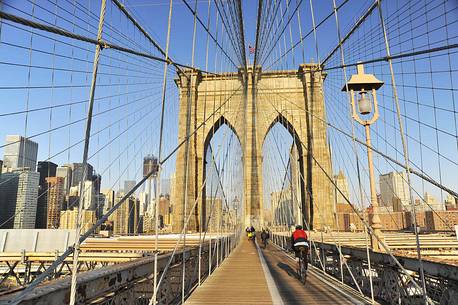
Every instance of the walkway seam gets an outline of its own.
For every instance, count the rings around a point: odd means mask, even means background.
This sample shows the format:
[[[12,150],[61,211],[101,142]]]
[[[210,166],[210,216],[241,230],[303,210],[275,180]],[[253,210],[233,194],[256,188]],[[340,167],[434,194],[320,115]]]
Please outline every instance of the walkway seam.
[[[273,304],[276,305],[284,305],[284,304],[277,287],[270,271],[268,267],[263,254],[258,245],[257,240],[255,240],[255,244],[257,249],[261,264],[265,277],[272,300]]]

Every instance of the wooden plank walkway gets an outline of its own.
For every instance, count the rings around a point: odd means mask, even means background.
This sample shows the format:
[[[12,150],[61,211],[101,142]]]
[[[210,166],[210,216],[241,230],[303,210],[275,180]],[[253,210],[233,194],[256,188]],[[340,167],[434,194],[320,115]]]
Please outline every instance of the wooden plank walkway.
[[[366,300],[362,299],[350,289],[342,287],[338,281],[329,283],[320,279],[317,275],[309,271],[306,286],[302,285],[296,277],[296,263],[277,248],[271,245],[262,251],[265,263],[274,281],[268,283],[263,268],[256,246],[251,242],[244,240],[209,278],[199,287],[195,290],[184,304],[191,305],[204,305],[208,304],[217,305],[227,304],[260,305],[294,305],[359,304],[369,304]],[[279,297],[273,301],[272,295],[276,296],[275,291],[269,291],[269,284],[274,286],[273,290],[277,290]]]
[[[262,250],[267,264],[275,281],[284,305],[289,305],[304,304],[308,305],[355,304],[371,304],[354,294],[353,290],[347,288],[336,281],[329,283],[318,278],[319,276],[309,270],[307,274],[307,280],[305,286],[297,279],[296,270],[297,269],[296,262],[288,257],[279,249],[269,244],[266,250]]]
[[[202,285],[195,290],[185,303],[188,305],[198,305],[213,304],[211,305],[226,304],[261,305],[274,305],[270,294],[256,247],[253,243],[244,239],[241,243],[227,259],[223,261],[222,265],[214,271],[214,272]]]

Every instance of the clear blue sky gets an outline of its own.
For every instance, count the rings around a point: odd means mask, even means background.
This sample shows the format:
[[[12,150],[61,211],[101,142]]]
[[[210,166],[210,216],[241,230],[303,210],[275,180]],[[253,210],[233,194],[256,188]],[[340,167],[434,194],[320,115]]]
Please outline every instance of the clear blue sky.
[[[82,140],[92,66],[94,46],[36,30],[32,34],[24,27],[3,20],[0,31],[1,101],[0,139],[4,139],[6,134],[39,135],[33,138],[39,145],[39,160],[50,158],[55,163],[78,162],[82,159]],[[103,187],[122,185],[124,180],[140,179],[141,156],[158,151],[160,100],[163,64],[107,49],[102,52],[94,112],[93,133],[90,149],[91,162],[98,172],[103,173]],[[458,146],[456,137],[458,114],[458,73],[456,49],[425,55],[395,61],[396,80],[408,138],[411,161],[433,178],[456,190],[458,185]],[[399,1],[382,1],[392,53],[396,54],[457,43],[457,1]],[[99,1],[81,1],[75,6],[72,1],[36,1],[3,1],[2,10],[94,38],[96,34],[99,11]],[[373,145],[403,163],[402,150],[394,108],[392,86],[387,62],[378,62],[366,65],[366,71],[374,74],[386,83],[379,92],[381,118],[373,128]],[[315,50],[315,42],[313,32],[283,60],[274,65],[269,69],[295,69],[302,60],[302,49],[307,61],[323,60],[338,41],[334,15],[317,28],[318,42],[318,57]],[[346,63],[386,56],[377,13],[373,13],[344,45]],[[192,65],[192,51],[193,16],[180,0],[175,0],[171,32],[170,55],[177,62]],[[107,8],[104,39],[136,50],[160,55],[119,11],[112,3]],[[123,1],[135,17],[159,43],[165,50],[168,0]],[[328,121],[348,132],[352,129],[348,119],[347,96],[339,91],[344,84],[342,69],[328,70],[324,93],[326,98]],[[309,1],[291,0],[290,11],[299,4],[300,25],[296,16],[291,20],[291,38],[288,27],[264,65],[266,69],[272,59],[299,40],[299,30],[304,35],[312,30]],[[178,92],[173,81],[176,71],[169,67],[164,146],[164,156],[177,145]],[[346,137],[331,129],[327,132],[333,149],[334,170],[344,169],[352,185],[356,183],[355,161],[351,159],[352,146]],[[346,34],[354,22],[373,1],[350,0],[339,12],[341,32]],[[255,44],[257,0],[244,0],[243,7],[246,46]],[[211,71],[236,70],[211,42],[207,67]],[[205,48],[207,36],[198,23],[194,66],[204,69],[206,65]],[[315,1],[313,3],[316,24],[332,13],[332,1]],[[417,192],[431,191],[438,199],[441,195],[438,189],[414,179]],[[207,23],[207,1],[197,0],[197,12],[203,21]],[[383,173],[394,169],[382,158],[376,157],[377,170]],[[166,164],[164,176],[168,177],[173,173],[175,160],[173,156]],[[325,64],[330,67],[340,65],[341,58],[338,52]],[[215,7],[212,1],[210,20],[211,31],[215,36]],[[226,41],[221,42],[221,24],[218,39],[232,58],[233,51]],[[16,114],[11,112],[37,109],[46,106],[45,110]],[[363,129],[356,125],[356,135],[363,139]],[[364,149],[359,149],[362,165],[366,162]],[[286,140],[279,155],[290,150]],[[278,136],[283,134],[277,128],[271,131]],[[348,68],[348,74],[356,73],[354,68]],[[187,1],[194,7],[194,0]]]

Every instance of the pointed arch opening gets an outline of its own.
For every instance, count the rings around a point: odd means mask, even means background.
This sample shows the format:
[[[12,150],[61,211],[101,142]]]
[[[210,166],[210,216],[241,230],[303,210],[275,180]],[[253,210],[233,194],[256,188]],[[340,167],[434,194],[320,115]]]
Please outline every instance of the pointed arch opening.
[[[203,151],[202,210],[202,221],[203,229],[209,232],[214,232],[228,229],[236,224],[238,219],[242,218],[243,190],[239,185],[243,185],[243,153],[240,139],[234,126],[222,115],[208,131],[205,138]]]
[[[308,201],[307,179],[309,175],[305,171],[308,167],[304,159],[304,148],[299,134],[290,121],[283,114],[278,114],[272,121],[267,129],[262,142],[263,166],[263,189],[265,206],[271,210],[264,212],[271,215],[271,226],[290,226],[298,223],[303,225],[308,224],[312,226],[311,221],[313,214],[313,210],[312,206]],[[277,169],[273,168],[272,164],[278,164]]]

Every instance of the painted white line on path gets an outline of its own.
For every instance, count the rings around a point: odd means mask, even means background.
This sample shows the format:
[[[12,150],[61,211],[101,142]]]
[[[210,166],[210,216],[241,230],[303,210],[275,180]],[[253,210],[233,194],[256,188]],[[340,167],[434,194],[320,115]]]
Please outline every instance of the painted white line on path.
[[[258,253],[260,260],[268,286],[269,291],[271,295],[272,301],[274,305],[284,305],[284,304],[277,287],[270,271],[268,267],[263,254],[259,247],[259,246],[256,240],[255,243]]]

